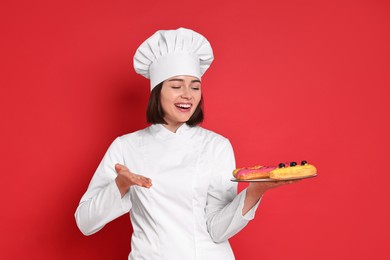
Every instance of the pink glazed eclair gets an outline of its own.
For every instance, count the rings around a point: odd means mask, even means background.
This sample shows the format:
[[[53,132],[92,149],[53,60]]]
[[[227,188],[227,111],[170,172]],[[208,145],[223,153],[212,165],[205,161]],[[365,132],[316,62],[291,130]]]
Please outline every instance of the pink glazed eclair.
[[[238,168],[233,171],[233,175],[236,179],[241,180],[249,180],[256,179],[269,178],[270,176],[270,172],[278,167],[274,166],[252,166],[254,167],[250,167]]]

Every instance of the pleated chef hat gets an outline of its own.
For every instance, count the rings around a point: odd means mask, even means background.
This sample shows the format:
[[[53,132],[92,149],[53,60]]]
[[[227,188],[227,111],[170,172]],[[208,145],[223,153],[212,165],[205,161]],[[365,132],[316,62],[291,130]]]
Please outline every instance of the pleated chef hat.
[[[205,37],[198,33],[189,29],[180,28],[176,30],[159,30],[139,46],[134,56],[134,67],[136,72],[149,79],[151,84],[151,90],[160,83],[167,79],[176,76],[183,75],[194,76],[201,80],[201,77],[210,66],[214,58],[212,49],[210,44]]]

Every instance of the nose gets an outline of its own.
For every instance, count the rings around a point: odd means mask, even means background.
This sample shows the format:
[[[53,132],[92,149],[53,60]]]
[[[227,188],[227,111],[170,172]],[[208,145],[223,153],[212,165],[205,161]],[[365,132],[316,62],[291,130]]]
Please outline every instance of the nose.
[[[189,87],[185,87],[181,89],[183,89],[183,91],[181,95],[182,98],[186,99],[190,99],[192,98],[192,94],[190,89]]]

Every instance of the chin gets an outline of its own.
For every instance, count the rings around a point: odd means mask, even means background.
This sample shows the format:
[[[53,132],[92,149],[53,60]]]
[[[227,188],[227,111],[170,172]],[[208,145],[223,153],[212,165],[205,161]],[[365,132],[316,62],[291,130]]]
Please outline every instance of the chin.
[[[178,122],[181,124],[182,124],[186,123],[189,119],[181,121]]]

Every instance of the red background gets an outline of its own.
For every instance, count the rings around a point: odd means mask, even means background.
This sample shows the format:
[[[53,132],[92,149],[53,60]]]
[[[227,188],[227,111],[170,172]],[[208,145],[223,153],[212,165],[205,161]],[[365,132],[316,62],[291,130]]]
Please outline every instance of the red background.
[[[1,180],[1,229],[0,259],[126,259],[130,249],[131,226],[127,215],[109,224],[97,234],[85,238],[77,229],[73,215],[78,203],[106,149],[116,136],[145,127],[145,109],[149,92],[149,82],[135,73],[132,67],[132,57],[139,44],[158,29],[191,28],[205,35],[215,50],[215,61],[203,80],[206,120],[203,125],[231,139],[236,155],[237,165],[270,164],[282,161],[306,159],[318,167],[319,177],[274,190],[265,195],[255,219],[231,241],[238,260],[317,259],[390,259],[388,246],[390,229],[388,154],[389,138],[389,85],[390,7],[388,1],[289,1],[285,0],[255,1],[100,1],[85,0],[71,1],[2,1],[0,5],[1,38],[0,42]]]

